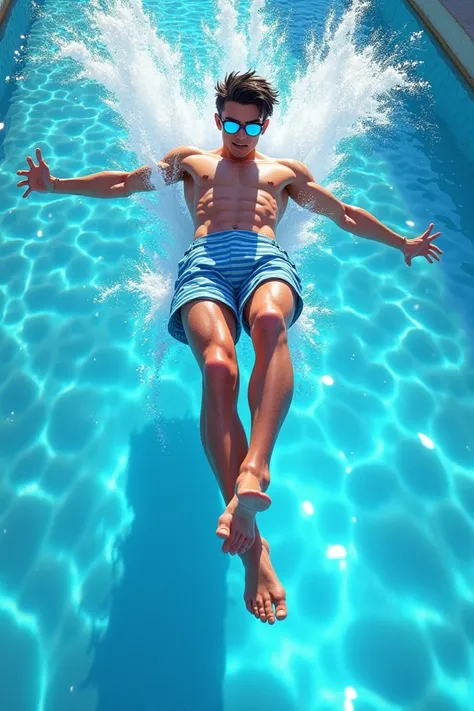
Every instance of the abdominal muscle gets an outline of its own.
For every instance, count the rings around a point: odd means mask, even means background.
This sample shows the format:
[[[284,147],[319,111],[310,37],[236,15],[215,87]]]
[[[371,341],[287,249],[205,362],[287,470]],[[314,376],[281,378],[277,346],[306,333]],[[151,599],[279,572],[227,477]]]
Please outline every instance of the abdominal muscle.
[[[211,189],[197,202],[194,214],[195,230],[194,239],[216,232],[230,230],[244,230],[253,231],[271,238],[276,239],[275,231],[279,216],[278,205],[272,196],[260,191],[255,195],[254,190],[252,198],[242,195],[241,191],[225,187],[227,188]]]
[[[285,211],[288,199],[288,192],[284,189],[294,175],[287,167],[270,160],[260,160],[237,164],[214,155],[205,154],[188,159],[183,167],[186,171],[184,175],[184,194],[188,208],[194,221],[194,239],[220,231],[237,230],[252,231],[276,240],[275,232],[278,223]]]

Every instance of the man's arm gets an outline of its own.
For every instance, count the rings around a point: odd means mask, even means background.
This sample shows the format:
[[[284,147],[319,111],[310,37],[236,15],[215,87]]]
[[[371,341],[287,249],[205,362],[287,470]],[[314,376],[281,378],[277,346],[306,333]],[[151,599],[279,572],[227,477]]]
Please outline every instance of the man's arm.
[[[425,256],[431,264],[433,258],[439,261],[438,255],[443,253],[432,241],[442,233],[430,234],[433,225],[422,235],[412,240],[397,234],[377,220],[372,214],[361,208],[343,203],[332,194],[316,183],[309,169],[302,163],[296,160],[283,160],[279,161],[292,169],[295,174],[295,179],[286,188],[291,198],[301,206],[314,212],[325,215],[331,219],[342,229],[355,235],[380,242],[400,250],[404,253],[407,264],[411,265],[411,259],[415,256]]]
[[[103,198],[110,198],[127,197],[137,192],[155,190],[156,186],[152,183],[152,170],[150,166],[143,166],[133,172],[117,171],[105,171],[77,178],[63,179],[56,178],[51,175],[49,167],[43,158],[39,147],[36,151],[38,166],[29,155],[27,159],[30,171],[18,170],[18,175],[25,176],[24,180],[18,183],[18,187],[29,186],[23,196],[25,198],[33,191]],[[167,185],[183,180],[184,174],[181,164],[183,159],[200,151],[196,148],[188,146],[181,146],[171,150],[157,164]]]

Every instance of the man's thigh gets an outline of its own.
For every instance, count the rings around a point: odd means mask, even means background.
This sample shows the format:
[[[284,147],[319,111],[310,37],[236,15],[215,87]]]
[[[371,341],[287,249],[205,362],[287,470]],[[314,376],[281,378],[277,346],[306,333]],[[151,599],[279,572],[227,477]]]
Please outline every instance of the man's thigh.
[[[181,306],[181,317],[188,341],[194,355],[201,369],[208,349],[219,345],[231,359],[236,360],[235,344],[236,328],[236,319],[232,309],[222,302],[205,299],[195,299]]]

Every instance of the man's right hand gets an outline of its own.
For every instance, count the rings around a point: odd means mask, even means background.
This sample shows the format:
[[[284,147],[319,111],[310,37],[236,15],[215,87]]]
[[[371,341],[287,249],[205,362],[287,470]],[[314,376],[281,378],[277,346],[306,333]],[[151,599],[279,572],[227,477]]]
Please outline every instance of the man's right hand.
[[[22,198],[27,198],[31,191],[45,192],[53,192],[54,188],[54,178],[51,177],[49,167],[44,161],[42,155],[41,150],[37,147],[36,154],[38,162],[37,166],[29,155],[26,159],[31,170],[21,170],[17,171],[17,175],[26,176],[26,179],[18,183],[17,187],[29,186]]]

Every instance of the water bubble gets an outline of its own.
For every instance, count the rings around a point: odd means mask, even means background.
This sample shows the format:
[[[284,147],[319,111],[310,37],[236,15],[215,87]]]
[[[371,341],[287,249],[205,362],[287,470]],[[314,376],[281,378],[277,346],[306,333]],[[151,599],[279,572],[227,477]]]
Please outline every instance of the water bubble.
[[[305,500],[302,505],[302,509],[306,514],[310,516],[314,514],[314,507],[312,503],[308,500]]]
[[[324,385],[331,386],[334,384],[334,379],[329,375],[325,375],[321,377],[321,381]]]

